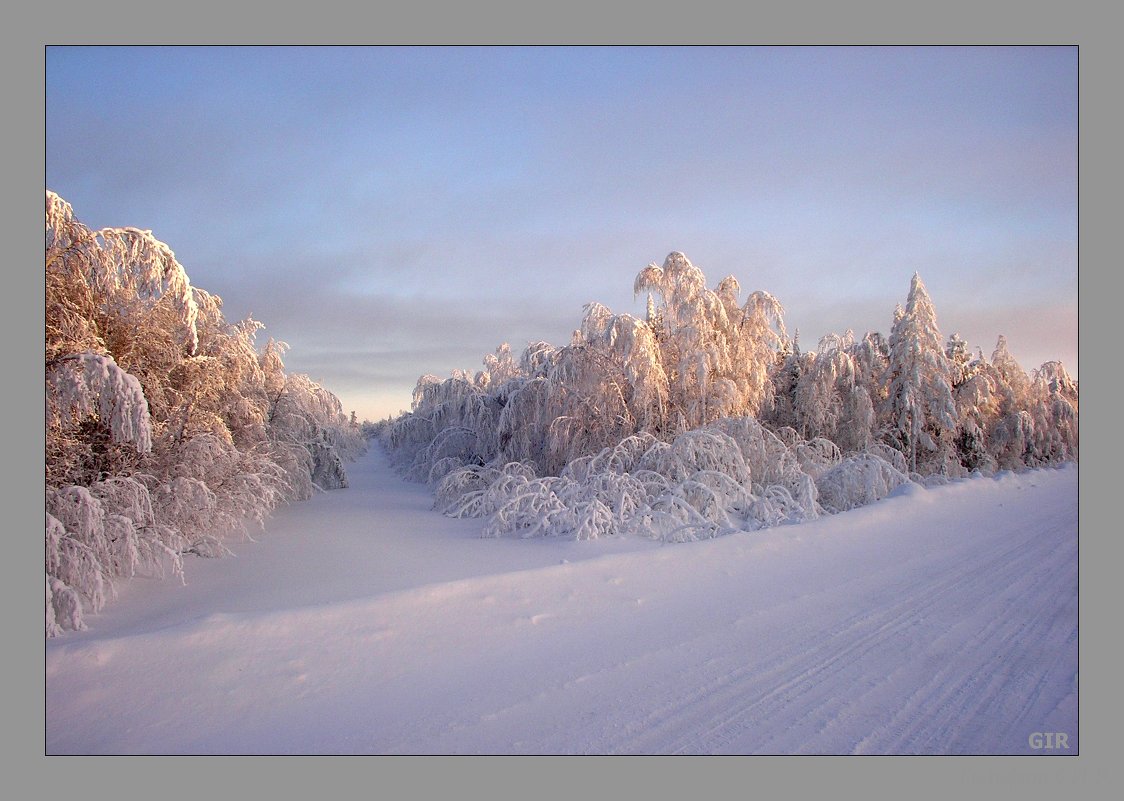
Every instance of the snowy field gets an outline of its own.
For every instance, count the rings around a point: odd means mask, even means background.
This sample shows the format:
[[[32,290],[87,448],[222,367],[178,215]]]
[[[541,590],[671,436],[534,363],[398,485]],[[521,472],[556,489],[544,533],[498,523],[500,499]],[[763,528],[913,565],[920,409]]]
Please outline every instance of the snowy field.
[[[279,511],[254,542],[233,543],[236,558],[188,562],[186,587],[173,580],[119,582],[119,598],[89,620],[90,629],[45,641],[47,754],[575,754],[937,754],[1078,753],[1078,470],[1075,466],[963,481],[927,491],[914,485],[872,506],[816,521],[697,543],[663,545],[633,538],[574,541],[480,539],[483,520],[449,520],[433,512],[428,488],[399,480],[378,448],[348,467],[352,486]],[[1035,732],[1065,734],[1067,748],[1032,749]]]

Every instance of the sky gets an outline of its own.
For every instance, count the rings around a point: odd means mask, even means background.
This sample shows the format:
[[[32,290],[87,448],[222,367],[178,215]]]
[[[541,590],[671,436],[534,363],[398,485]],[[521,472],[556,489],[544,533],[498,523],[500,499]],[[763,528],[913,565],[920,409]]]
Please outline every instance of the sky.
[[[1078,377],[1078,55],[1076,47],[618,47],[596,48],[87,47],[49,46],[45,58],[45,184],[69,202],[85,225],[148,228],[173,250],[195,285],[221,297],[230,322],[250,316],[266,325],[260,335],[289,343],[285,366],[324,385],[361,419],[378,420],[407,409],[418,377],[483,369],[482,358],[506,341],[516,353],[532,341],[567,344],[587,302],[598,301],[616,312],[642,314],[645,298],[633,298],[633,278],[646,265],[679,250],[703,270],[712,288],[727,274],[737,277],[743,297],[768,290],[785,306],[785,328],[809,351],[827,333],[889,331],[897,303],[904,305],[914,271],[920,274],[936,307],[938,325],[990,355],[1001,333],[1025,370],[1059,359]]]

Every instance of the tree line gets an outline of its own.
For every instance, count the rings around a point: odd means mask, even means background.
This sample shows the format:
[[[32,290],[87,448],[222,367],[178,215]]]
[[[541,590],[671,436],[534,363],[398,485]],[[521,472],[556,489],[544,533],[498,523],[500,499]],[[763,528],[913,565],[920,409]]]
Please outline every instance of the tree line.
[[[830,334],[808,353],[785,331],[781,302],[765,291],[754,292],[742,303],[738,281],[731,275],[709,289],[703,272],[677,251],[660,265],[650,264],[635,277],[634,293],[648,296],[644,319],[589,303],[569,345],[533,342],[517,357],[506,343],[484,358],[484,370],[441,379],[427,374],[417,382],[411,411],[380,425],[379,435],[406,476],[434,485],[439,506],[455,514],[488,515],[494,525],[504,509],[566,507],[570,522],[545,530],[528,511],[514,527],[492,526],[492,531],[590,535],[627,529],[652,534],[658,506],[679,508],[672,539],[812,516],[880,498],[904,481],[932,483],[975,474],[1058,464],[1078,459],[1078,386],[1059,361],[1049,361],[1028,375],[1011,355],[1001,335],[989,359],[955,334],[944,340],[937,324],[935,307],[919,275],[913,275],[904,307],[896,308],[890,333]],[[622,498],[617,477],[638,472],[650,485]],[[606,507],[599,526],[582,517],[592,499]],[[789,500],[765,514],[762,503],[786,496]],[[669,462],[664,448],[680,449],[682,458]],[[588,483],[617,486],[603,492]],[[569,477],[577,482],[573,487],[555,480]]]
[[[84,613],[101,609],[113,593],[113,580],[138,574],[183,576],[185,557],[227,554],[224,539],[233,533],[248,536],[249,526],[262,523],[277,505],[310,497],[315,491],[348,486],[344,463],[366,447],[353,414],[345,417],[338,398],[306,375],[287,373],[282,359],[289,346],[272,338],[260,347],[256,337],[264,326],[251,317],[232,324],[223,317],[221,298],[194,286],[167,245],[138,228],[89,229],[76,218],[71,205],[48,189],[45,208],[45,330],[46,636],[84,627]]]

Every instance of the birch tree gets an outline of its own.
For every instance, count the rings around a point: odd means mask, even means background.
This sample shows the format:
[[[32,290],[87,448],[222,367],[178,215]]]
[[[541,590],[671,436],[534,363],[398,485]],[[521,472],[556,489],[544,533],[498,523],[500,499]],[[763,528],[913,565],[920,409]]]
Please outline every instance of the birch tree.
[[[89,229],[77,220],[70,204],[48,191],[45,197],[45,287],[46,635],[84,627],[85,612],[100,609],[114,594],[114,581],[141,573],[182,575],[186,555],[213,556],[229,552],[222,539],[245,529],[246,521],[261,523],[278,504],[310,495],[315,486],[346,486],[341,457],[353,455],[362,447],[357,427],[343,417],[338,398],[306,377],[285,375],[277,342],[258,353],[255,338],[262,324],[249,318],[232,325],[223,317],[221,298],[192,285],[170,248],[146,231],[130,228]]]
[[[739,305],[740,285],[736,278],[727,275],[714,290],[707,289],[703,272],[683,254],[675,251],[667,256],[662,267],[652,262],[634,280],[634,293],[651,292],[662,298],[661,306],[650,303],[647,317],[663,328],[656,331],[671,394],[671,409],[679,429],[688,429],[729,415],[760,414],[771,408],[773,387],[771,377],[777,353],[784,344],[783,307],[770,293],[759,291],[751,294],[744,305]]]

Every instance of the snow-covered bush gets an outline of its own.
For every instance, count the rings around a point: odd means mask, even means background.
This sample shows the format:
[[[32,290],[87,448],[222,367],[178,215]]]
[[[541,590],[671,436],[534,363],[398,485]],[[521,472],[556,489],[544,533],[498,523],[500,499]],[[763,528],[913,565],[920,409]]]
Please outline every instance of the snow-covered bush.
[[[594,455],[573,459],[558,476],[539,476],[530,463],[512,462],[502,466],[472,465],[449,471],[435,487],[435,508],[452,517],[488,517],[484,531],[487,536],[562,536],[586,539],[625,533],[671,541],[693,540],[813,518],[819,514],[814,481],[797,466],[797,460],[774,438],[770,445],[788,467],[783,473],[773,472],[783,483],[756,484],[740,443],[722,428],[742,434],[748,451],[753,452],[754,433],[759,446],[765,439],[759,426],[752,421],[723,420],[714,426],[683,433],[666,443],[649,434],[632,435]]]
[[[911,480],[904,472],[875,452],[872,451],[848,456],[820,473],[815,480],[819,502],[826,512],[835,513],[847,511],[887,497],[893,490]]]
[[[495,513],[521,487],[538,478],[534,467],[527,463],[511,462],[499,467],[471,466],[452,471],[437,485],[435,507],[451,517],[484,517]]]
[[[484,537],[518,536],[524,538],[536,536],[569,536],[576,537],[580,526],[578,512],[578,486],[570,480],[558,477],[548,477],[525,480],[497,481],[486,495],[499,497],[495,509],[489,516],[483,530]],[[504,488],[502,495],[495,490],[500,487]]]

